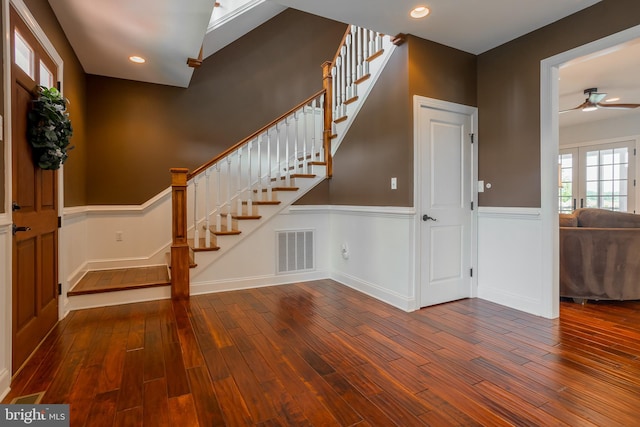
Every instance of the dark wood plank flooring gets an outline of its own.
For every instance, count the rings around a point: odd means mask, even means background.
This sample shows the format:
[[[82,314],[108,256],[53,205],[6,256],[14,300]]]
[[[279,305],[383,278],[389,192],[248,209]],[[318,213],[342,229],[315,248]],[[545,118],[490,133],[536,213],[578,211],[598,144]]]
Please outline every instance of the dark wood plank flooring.
[[[170,286],[170,280],[168,272],[168,268],[165,264],[164,266],[157,266],[117,269],[91,271],[87,272],[68,294],[68,296],[118,291],[132,289],[145,288],[159,286]]]
[[[77,311],[59,323],[13,381],[13,390],[4,400],[46,390],[42,403],[70,403],[72,426],[404,426],[564,426],[637,426],[640,401],[640,302],[589,303],[584,306],[568,302],[561,303],[561,319],[546,320],[478,299],[464,300],[406,313],[329,280],[191,297],[187,302],[159,301]]]

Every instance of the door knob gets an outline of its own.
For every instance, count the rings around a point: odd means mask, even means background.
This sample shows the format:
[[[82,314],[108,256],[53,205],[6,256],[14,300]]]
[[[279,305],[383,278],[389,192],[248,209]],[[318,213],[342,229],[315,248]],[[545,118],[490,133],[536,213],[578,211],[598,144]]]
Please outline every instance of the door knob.
[[[425,214],[422,216],[422,220],[425,221],[425,222],[430,220],[435,222],[436,221],[438,220],[434,218],[429,216],[430,215]]]
[[[19,205],[14,201],[12,203],[12,211],[16,211],[21,209],[21,206]]]
[[[12,234],[14,235],[18,232],[26,232],[31,230],[31,228],[27,226],[16,226],[14,223],[12,226]]]

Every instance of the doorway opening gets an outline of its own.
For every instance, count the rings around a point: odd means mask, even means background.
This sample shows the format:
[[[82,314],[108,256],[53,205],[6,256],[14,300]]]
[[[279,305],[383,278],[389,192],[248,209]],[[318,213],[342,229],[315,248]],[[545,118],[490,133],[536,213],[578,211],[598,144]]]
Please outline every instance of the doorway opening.
[[[543,256],[542,261],[543,297],[546,317],[555,318],[559,316],[559,235],[558,212],[558,192],[559,172],[558,168],[559,138],[560,84],[559,80],[561,68],[575,61],[610,50],[615,49],[640,37],[640,25],[545,59],[541,63],[541,194],[542,240]]]

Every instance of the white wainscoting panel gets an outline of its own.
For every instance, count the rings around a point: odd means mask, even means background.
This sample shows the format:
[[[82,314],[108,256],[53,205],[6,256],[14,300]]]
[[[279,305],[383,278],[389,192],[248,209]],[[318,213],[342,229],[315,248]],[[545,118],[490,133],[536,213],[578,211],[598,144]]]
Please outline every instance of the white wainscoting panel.
[[[506,208],[480,207],[478,213],[478,297],[536,315],[543,315],[549,302],[543,301],[542,244],[542,224],[539,208]]]
[[[169,188],[141,206],[90,206],[79,208],[65,208],[65,219],[72,218],[76,215],[87,215],[87,238],[91,241],[95,240],[101,244],[95,245],[90,242],[88,260],[91,269],[108,268],[115,268],[137,264],[141,266],[156,264],[158,259],[164,260],[164,250],[170,246],[171,238],[171,195]],[[119,232],[123,236],[121,241],[116,240]]]
[[[9,391],[11,376],[11,350],[12,328],[12,304],[11,291],[12,287],[11,262],[12,240],[11,227],[11,223],[2,223],[0,226],[0,307],[2,307],[0,318],[0,397],[1,400]]]
[[[308,209],[291,206],[262,226],[229,250],[225,251],[224,236],[218,237],[218,244],[221,248],[216,261],[203,271],[191,275],[191,295],[290,283],[329,278],[329,265],[327,260],[329,236],[329,212],[326,207],[315,207]],[[314,230],[315,267],[311,271],[278,274],[276,265],[277,233],[284,231],[307,231]],[[196,263],[200,258],[206,266],[207,252],[198,252],[196,256]]]
[[[93,270],[165,264],[165,253],[169,251],[171,240],[171,206],[170,189],[167,189],[151,200],[140,206],[88,206],[64,209],[62,236],[64,255],[72,259],[64,261],[65,277],[72,285],[88,270]],[[122,236],[121,240],[117,239],[118,234]]]
[[[413,249],[415,245],[415,209],[411,207],[369,207],[331,206],[330,222],[331,236],[329,252],[331,276],[334,280],[374,297],[403,310],[409,311],[418,309],[415,292],[415,255]]]

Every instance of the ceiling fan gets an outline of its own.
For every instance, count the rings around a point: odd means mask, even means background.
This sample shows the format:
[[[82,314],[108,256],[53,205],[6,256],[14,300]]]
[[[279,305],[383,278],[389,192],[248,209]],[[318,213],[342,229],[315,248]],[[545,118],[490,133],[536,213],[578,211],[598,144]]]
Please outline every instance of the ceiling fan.
[[[601,101],[608,95],[605,93],[601,93],[597,92],[597,88],[590,88],[584,90],[584,94],[588,96],[585,101],[581,104],[573,108],[565,110],[560,111],[560,113],[563,113],[575,110],[589,111],[593,111],[599,108],[618,109],[632,109],[640,107],[640,104],[620,104],[606,103],[602,104]]]

